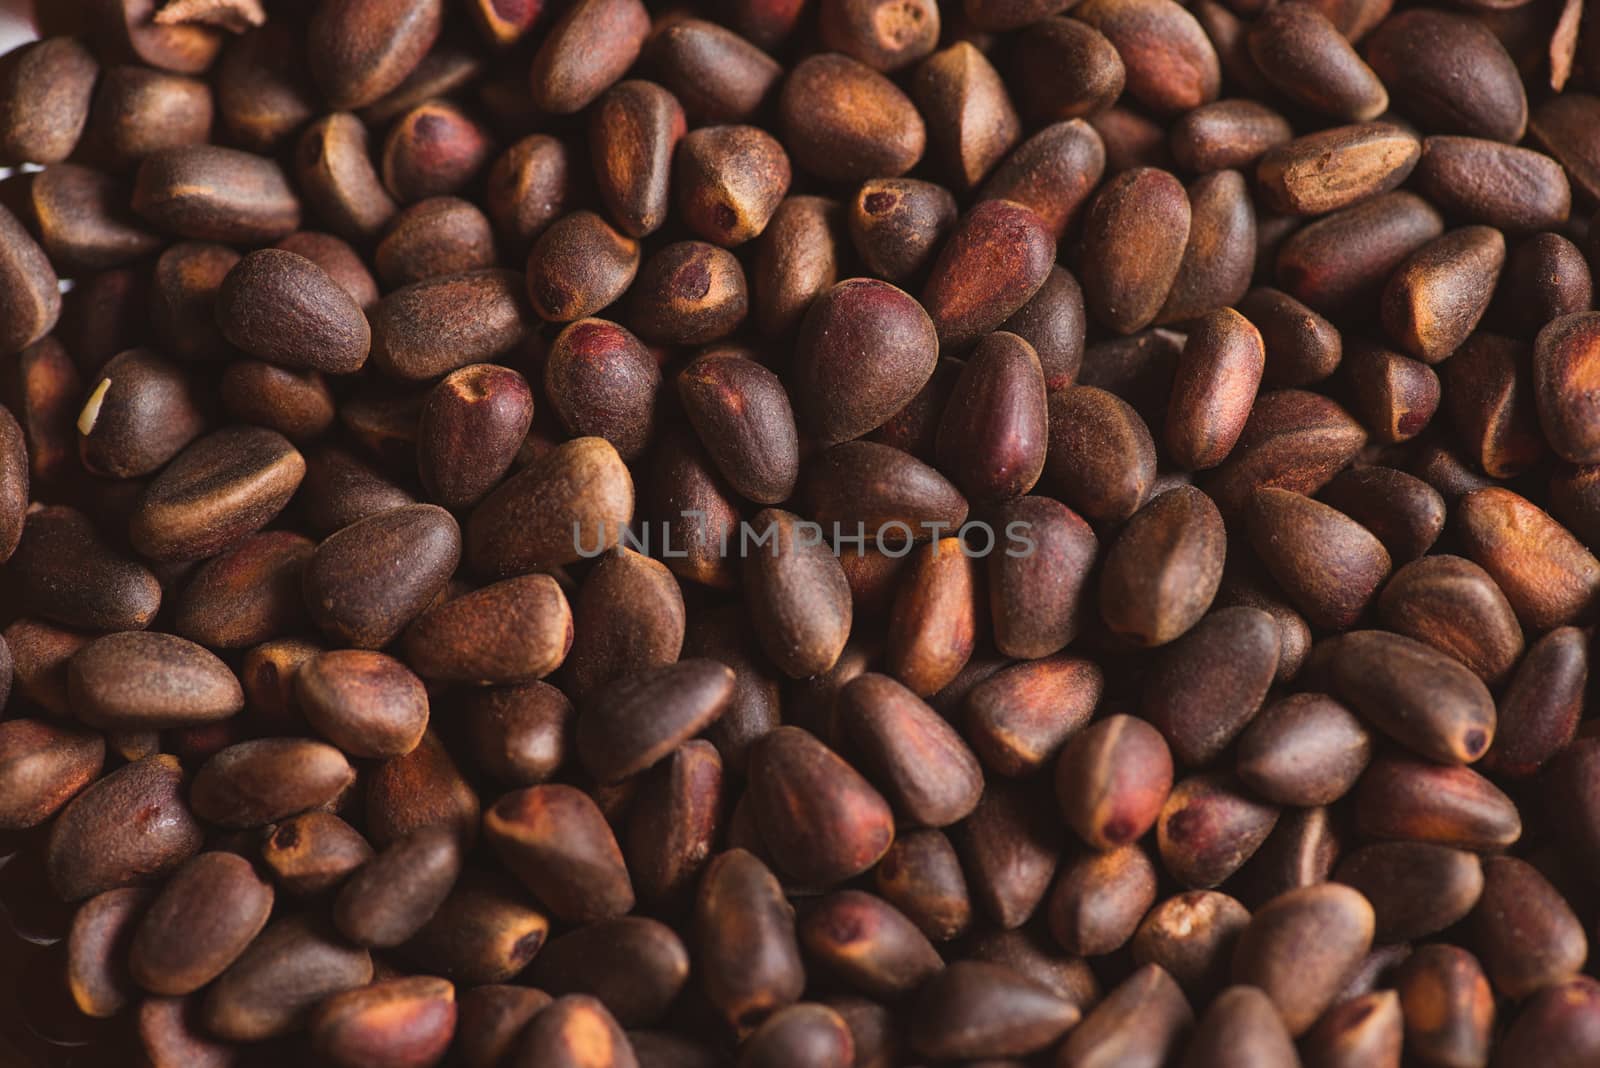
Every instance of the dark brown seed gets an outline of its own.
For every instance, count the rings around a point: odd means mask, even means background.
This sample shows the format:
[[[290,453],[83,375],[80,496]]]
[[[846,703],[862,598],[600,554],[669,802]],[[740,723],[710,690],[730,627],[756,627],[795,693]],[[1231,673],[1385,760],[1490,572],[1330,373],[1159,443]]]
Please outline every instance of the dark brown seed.
[[[680,747],[642,777],[631,811],[623,847],[639,896],[646,901],[678,900],[685,897],[709,857],[721,824],[721,807],[723,799],[723,761],[715,746],[704,740],[690,740]]]
[[[334,888],[372,856],[372,849],[361,834],[340,818],[327,811],[312,811],[279,824],[261,843],[261,861],[280,891],[299,897],[309,897]]]
[[[1203,174],[1225,169],[1246,169],[1256,164],[1269,150],[1280,151],[1293,137],[1292,127],[1282,115],[1256,100],[1248,99],[1229,99],[1206,104],[1183,115],[1172,125],[1169,137],[1173,159],[1187,171]]]
[[[618,81],[637,59],[650,28],[650,15],[638,0],[582,0],[567,10],[547,33],[534,58],[529,76],[534,104],[543,112],[563,115],[578,112]]]
[[[239,1042],[256,1042],[303,1028],[318,1003],[328,996],[366,985],[373,977],[373,962],[365,949],[353,949],[337,940],[331,932],[307,917],[288,915],[270,924],[208,991],[203,1010],[204,1025],[213,1035]]]
[[[443,20],[442,4],[436,0],[408,3],[391,0],[340,0],[318,9],[309,26],[306,50],[307,63],[329,103],[338,110],[353,109],[373,103],[400,85],[434,44]]]
[[[1600,562],[1549,515],[1526,499],[1503,488],[1493,487],[1466,494],[1457,505],[1456,528],[1466,555],[1483,567],[1498,585],[1526,627],[1539,631],[1587,618],[1600,585]]]
[[[333,638],[363,648],[379,648],[391,640],[431,603],[453,572],[461,556],[461,534],[452,515],[434,505],[406,505],[359,520],[322,541],[306,566],[303,581],[307,606],[318,625]]]
[[[655,71],[696,123],[716,123],[746,121],[759,110],[784,72],[770,55],[735,32],[713,22],[682,16],[659,21],[646,44],[644,64]]]
[[[1591,412],[1584,384],[1593,367],[1600,365],[1600,314],[1583,311],[1553,320],[1540,331],[1535,343],[1532,367],[1536,402],[1545,437],[1555,452],[1568,461],[1580,464],[1593,463],[1600,455],[1600,441],[1589,426]]]
[[[90,640],[90,636],[67,630],[36,620],[23,618],[6,627],[2,635],[15,678],[15,691],[19,699],[25,699],[56,715],[70,715],[66,691],[67,665],[72,655]]]
[[[737,258],[729,250],[700,241],[683,241],[662,248],[644,264],[638,281],[631,287],[625,305],[627,322],[647,341],[659,344],[689,345],[716,341],[735,331],[748,315],[750,300],[746,275]]]
[[[1343,636],[1335,648],[1331,670],[1338,691],[1371,722],[1419,754],[1444,763],[1468,763],[1480,758],[1494,738],[1495,718],[1493,700],[1481,681],[1457,662],[1416,640],[1382,631],[1362,631]]]
[[[980,194],[980,199],[1006,199],[1030,208],[1042,220],[1059,241],[1106,168],[1106,148],[1095,128],[1079,118],[1047,126],[1017,148],[996,170]]]
[[[1366,43],[1366,57],[1404,111],[1431,133],[1458,134],[1511,143],[1519,142],[1528,123],[1528,105],[1522,81],[1506,49],[1482,21],[1432,8],[1402,12],[1383,21]]]
[[[515,1041],[529,1020],[552,1001],[547,993],[526,986],[488,984],[461,990],[458,1003],[458,1024],[455,1049],[466,1068],[492,1068],[504,1062]]]
[[[1176,114],[1216,100],[1222,78],[1217,54],[1202,28],[1188,11],[1170,0],[1087,0],[1073,8],[1072,15],[1100,31],[1115,46],[1125,66],[1127,94],[1157,114]]]
[[[1154,825],[1171,788],[1173,771],[1171,755],[1160,734],[1143,721],[1129,716],[1113,715],[1076,734],[1062,751],[1055,773],[1056,793],[1064,819],[1083,840],[1098,850],[1117,850],[1134,842]]]
[[[688,980],[690,963],[687,949],[672,929],[655,920],[629,916],[594,923],[552,940],[536,957],[525,978],[555,995],[585,994],[595,997],[623,1024],[632,1028],[657,1023]]]
[[[751,271],[756,326],[767,336],[783,334],[797,326],[812,302],[837,283],[843,243],[842,210],[836,201],[822,197],[792,196],[785,199],[774,212],[759,241]]]
[[[299,446],[320,436],[332,425],[335,417],[335,401],[321,374],[315,371],[294,371],[257,360],[239,360],[226,366],[218,386],[219,396],[228,415],[238,422],[262,426],[279,432]]]
[[[883,178],[864,181],[850,205],[849,227],[854,246],[868,268],[876,275],[897,283],[909,280],[925,266],[956,222],[958,211],[953,195],[941,186],[910,178]]]
[[[1268,487],[1308,494],[1314,493],[1354,459],[1367,439],[1364,429],[1343,409],[1324,396],[1299,390],[1282,390],[1259,395],[1237,443],[1228,460],[1205,482],[1206,491],[1217,501],[1218,509],[1233,518],[1246,506],[1257,488]]]
[[[794,911],[776,878],[757,857],[737,847],[717,855],[707,867],[699,888],[694,910],[695,960],[709,1001],[730,1025],[741,1032],[752,1028],[771,1012],[798,1000],[805,987],[806,978],[795,931]]]
[[[867,776],[882,787],[889,799],[906,818],[917,825],[941,827],[966,817],[976,805],[982,789],[982,771],[974,755],[954,729],[913,693],[887,676],[870,673],[861,675],[844,687],[838,698],[838,731],[859,759]]]
[[[1187,992],[1199,998],[1226,985],[1231,967],[1231,958],[1238,935],[1249,922],[1250,914],[1237,900],[1221,892],[1203,890],[1180,893],[1156,905],[1146,914],[1131,942],[1131,953],[1136,964],[1161,966]]]
[[[1160,965],[1148,964],[1136,969],[1087,1014],[1081,1023],[1070,1031],[1057,1054],[1056,1068],[1156,1068],[1167,1063],[1182,1046],[1194,1024],[1194,1015],[1181,989]]]
[[[1182,884],[1191,888],[1217,887],[1246,863],[1271,833],[1279,817],[1278,809],[1246,797],[1227,777],[1201,773],[1178,782],[1166,798],[1157,821],[1157,841],[1163,866]]]
[[[1288,490],[1264,487],[1257,489],[1246,506],[1245,516],[1251,544],[1269,572],[1313,625],[1336,631],[1355,624],[1390,572],[1391,560],[1381,542],[1357,522],[1327,505]]]
[[[1580,717],[1588,676],[1588,652],[1581,630],[1563,626],[1549,632],[1530,647],[1500,698],[1497,714],[1496,740],[1485,758],[1485,767],[1506,776],[1523,776],[1533,774],[1572,740]]]
[[[1487,857],[1483,863],[1483,891],[1470,922],[1474,944],[1483,957],[1485,968],[1498,993],[1517,999],[1574,977],[1583,966],[1589,951],[1583,926],[1562,894],[1530,863],[1510,856]]]
[[[1249,30],[1248,46],[1258,70],[1271,86],[1300,105],[1333,119],[1348,122],[1368,122],[1387,110],[1390,98],[1384,84],[1321,10],[1305,2],[1271,7]]]
[[[1342,366],[1348,382],[1351,405],[1377,442],[1395,443],[1412,439],[1428,426],[1439,405],[1441,388],[1438,375],[1427,364],[1378,345],[1362,341],[1353,341],[1347,345]]]
[[[1192,487],[1180,486],[1156,497],[1132,516],[1108,551],[1100,583],[1102,617],[1114,633],[1138,645],[1153,646],[1170,642],[1194,626],[1209,606],[1219,585],[1226,548],[1222,520],[1210,498]]]
[[[1230,169],[1201,176],[1190,186],[1191,222],[1182,261],[1157,318],[1160,323],[1186,322],[1226,305],[1238,303],[1249,287],[1257,253],[1257,224],[1244,175]]]
[[[0,563],[4,563],[12,555],[20,541],[25,524],[30,497],[30,477],[27,444],[22,428],[8,409],[0,404]],[[5,703],[0,697],[0,708]]]
[[[360,119],[347,112],[335,112],[311,124],[299,138],[294,164],[299,187],[315,213],[328,228],[351,240],[376,240],[394,216],[398,208],[378,176],[368,150],[368,132]]]
[[[61,307],[61,297],[55,272],[44,252],[11,212],[0,206],[0,283],[0,291],[6,295],[0,302],[0,320],[6,324],[0,335],[0,351],[17,352],[39,340],[55,326]]]
[[[132,196],[133,209],[161,229],[192,240],[253,244],[275,241],[299,228],[300,205],[282,170],[274,160],[233,149],[209,145],[193,145],[162,150],[144,158],[138,170]]]
[[[238,743],[222,750],[205,763],[196,775],[189,797],[197,815],[210,822],[233,828],[259,827],[332,802],[352,784],[356,774],[346,759],[335,747],[303,738],[267,738]]]
[[[58,164],[35,176],[29,184],[31,214],[43,247],[58,269],[74,272],[97,270],[120,266],[155,252],[161,241],[131,218],[127,210],[128,192],[122,181],[77,164]]]
[[[140,995],[127,970],[127,952],[135,930],[153,894],[147,889],[127,888],[107,891],[85,902],[74,914],[66,942],[66,981],[78,1010],[88,1017],[105,1018],[117,1015]]]
[[[980,961],[961,961],[947,967],[924,986],[919,994],[910,1039],[914,1051],[938,1059],[1023,1056],[1048,1047],[1079,1021],[1080,1009],[1032,980],[1004,966]]]
[[[592,315],[616,301],[633,281],[640,262],[639,243],[611,228],[601,217],[590,211],[577,211],[553,222],[536,240],[527,264],[528,297],[535,311],[546,320],[565,323]]]
[[[1277,211],[1310,216],[1336,210],[1398,187],[1418,164],[1422,147],[1413,133],[1392,124],[1379,122],[1338,127],[1307,135],[1270,149],[1261,159],[1257,172],[1268,206]]]
[[[564,693],[541,681],[521,685],[488,689],[462,696],[462,710],[467,747],[476,764],[496,780],[511,786],[534,785],[549,778],[567,755],[573,710]]]
[[[805,678],[828,670],[838,659],[849,635],[852,612],[850,589],[839,561],[822,541],[820,530],[813,539],[797,515],[769,508],[752,519],[749,529],[766,543],[750,546],[741,568],[752,624],[764,650],[780,670],[794,678]]]
[[[409,754],[386,761],[371,770],[366,778],[365,805],[366,829],[375,846],[383,848],[421,828],[438,825],[449,827],[463,847],[470,846],[478,831],[480,803],[477,795],[462,776],[451,755],[431,730]]]
[[[1258,710],[1277,672],[1280,643],[1278,623],[1262,610],[1240,606],[1212,612],[1161,655],[1144,679],[1140,715],[1162,732],[1179,762],[1190,766],[1206,765],[1221,753]]]
[[[807,885],[832,886],[870,869],[883,855],[894,838],[893,816],[884,798],[835,753],[804,730],[785,726],[767,733],[753,745],[750,755],[750,799],[757,826],[780,869]]]
[[[1119,396],[1091,385],[1070,385],[1048,395],[1049,441],[1044,472],[1048,485],[1061,495],[1063,501],[1090,521],[1119,522],[1132,516],[1145,502],[1156,477],[1156,448],[1148,427],[1137,411]]]
[[[394,288],[433,277],[494,266],[495,260],[494,239],[488,219],[476,205],[453,196],[438,196],[419,201],[397,214],[374,253],[374,267],[387,286]]]
[[[1442,1064],[1487,1064],[1494,1021],[1494,998],[1477,960],[1467,951],[1450,945],[1428,945],[1421,947],[1399,966],[1394,980],[1404,1014],[1406,1047],[1432,1063]]]
[[[562,423],[575,435],[602,438],[611,443],[624,460],[634,458],[647,445],[654,430],[656,401],[661,382],[657,361],[639,340],[619,325],[600,319],[585,319],[565,327],[552,343],[545,367],[544,390]]]
[[[91,53],[72,37],[51,37],[10,51],[0,63],[0,94],[6,101],[0,112],[0,163],[11,166],[26,162],[44,165],[65,161],[76,147],[90,111],[90,102],[99,67]]]
[[[534,1015],[517,1040],[507,1066],[513,1068],[641,1068],[626,1034],[600,1001],[586,995],[569,995],[557,999]]]
[[[781,502],[792,494],[799,472],[799,444],[794,415],[782,383],[769,369],[737,350],[714,350],[691,361],[677,376],[678,394],[689,419],[706,450],[732,487],[746,498],[765,505]]]
[[[1512,250],[1505,275],[1507,282],[1503,303],[1514,309],[1513,316],[1528,332],[1536,332],[1555,319],[1586,311],[1592,303],[1593,285],[1590,270],[1580,249],[1568,239],[1558,234],[1545,233],[1530,237]]]
[[[252,151],[267,152],[284,146],[301,125],[317,114],[317,104],[305,63],[304,44],[293,27],[279,21],[248,30],[227,45],[215,68],[216,117],[232,142]]]
[[[274,364],[338,374],[351,373],[365,364],[372,334],[358,304],[325,271],[304,257],[277,249],[264,249],[249,254],[230,270],[217,293],[216,318],[228,341],[249,353]]]
[[[21,538],[7,566],[8,574],[15,579],[20,603],[33,613],[63,625],[98,631],[143,629],[154,619],[162,598],[161,585],[145,566],[105,542],[82,513],[63,506],[42,506],[27,513]]]
[[[1051,656],[1071,641],[1082,624],[1089,573],[1098,552],[1098,542],[1088,524],[1064,505],[1043,496],[1028,496],[999,505],[993,517],[994,526],[1010,536],[1022,535],[1028,543],[1018,552],[991,553],[988,560],[989,604],[997,649],[1005,655],[1027,659]]]
[[[1250,414],[1265,365],[1265,349],[1260,333],[1241,314],[1224,307],[1202,318],[1189,333],[1174,376],[1172,397],[1167,409],[1166,449],[1180,465],[1191,470],[1218,466],[1231,452]]]
[[[380,653],[363,650],[336,650],[319,654],[300,667],[295,680],[297,702],[311,727],[351,756],[385,759],[410,752],[419,742],[428,724],[429,703],[422,682],[397,660]]]
[[[1264,383],[1274,386],[1305,386],[1327,377],[1339,366],[1343,350],[1341,336],[1331,323],[1286,293],[1267,287],[1259,287],[1247,294],[1238,304],[1238,310],[1261,332],[1267,357],[1263,374]]]
[[[502,861],[554,915],[578,924],[622,915],[633,908],[635,897],[619,846],[599,809],[588,796],[569,786],[546,784],[506,794],[484,813],[484,834]]]
[[[937,4],[926,0],[895,2],[888,0],[828,0],[820,9],[821,40],[827,49],[845,54],[880,72],[889,73],[907,66],[926,56],[936,48],[940,37],[941,15]]]
[[[798,929],[802,947],[831,973],[872,998],[893,999],[915,990],[944,967],[937,951],[909,919],[884,900],[862,891],[846,890],[825,897],[804,915]]]
[[[66,901],[82,900],[107,890],[151,882],[175,868],[200,850],[203,834],[182,797],[182,770],[176,757],[156,754],[131,763],[98,780],[65,806],[52,825],[44,857],[51,887]]]
[[[1374,926],[1373,908],[1358,891],[1331,883],[1287,892],[1258,910],[1240,936],[1234,956],[1234,980],[1260,987],[1273,1002],[1290,1034],[1303,1034],[1338,995],[1348,975],[1371,946]]]
[[[1322,694],[1298,694],[1270,703],[1241,733],[1236,751],[1239,778],[1252,790],[1272,803],[1300,806],[1329,805],[1348,793],[1368,763],[1372,746],[1370,735],[1345,706]]]
[[[1155,900],[1157,872],[1145,852],[1135,844],[1107,852],[1082,854],[1066,862],[1059,872],[1046,908],[1047,924],[1057,944],[1074,956],[1098,956],[1118,950],[1131,938],[1139,922]]]
[[[1529,126],[1534,141],[1560,163],[1573,183],[1591,200],[1600,198],[1600,158],[1585,135],[1600,114],[1600,97],[1586,94],[1566,93],[1553,96],[1540,105],[1534,113]]]
[[[1012,783],[998,778],[989,780],[979,804],[971,816],[950,831],[969,878],[973,897],[986,915],[1003,929],[1017,928],[1027,921],[1044,899],[1061,856],[1064,836],[1061,824],[1049,810],[1049,797],[1036,781],[1030,784]]]
[[[1381,316],[1388,334],[1412,355],[1435,364],[1455,351],[1474,329],[1488,306],[1505,259],[1504,237],[1492,228],[1476,226],[1453,231],[1423,246],[1398,266],[1383,291]]]
[[[522,343],[530,326],[522,276],[510,271],[491,269],[434,278],[408,286],[385,296],[372,311],[371,359],[381,371],[406,381],[429,380],[466,365],[489,361]]]
[[[621,547],[606,553],[582,583],[573,612],[574,637],[568,663],[568,690],[579,702],[586,702],[597,689],[632,672],[674,664],[683,648],[685,631],[685,610],[682,592],[670,571],[660,562]]]
[[[1226,1065],[1238,1068],[1269,1068],[1273,1066],[1299,1064],[1299,1058],[1292,1040],[1272,1001],[1260,990],[1251,986],[1237,985],[1226,989],[1216,996],[1201,1018],[1186,1052],[1184,1064],[1193,1068],[1209,1068]]]
[[[899,177],[918,163],[926,145],[926,127],[911,100],[884,76],[846,55],[827,53],[807,57],[790,70],[778,99],[779,120],[784,133],[784,142],[800,167],[831,183],[850,183],[876,177]]]
[[[421,676],[432,680],[499,684],[518,683],[544,677],[560,666],[572,644],[574,631],[568,603],[558,583],[548,575],[527,575],[494,583],[427,608],[406,630],[404,641],[405,659]]]
[[[972,654],[977,636],[979,603],[976,566],[959,537],[947,537],[916,548],[891,608],[885,664],[889,672],[920,696],[933,695],[955,679]]]
[[[454,987],[448,981],[430,976],[409,976],[381,980],[365,987],[334,994],[319,1005],[307,1024],[312,1047],[332,1065],[354,1068],[376,1063],[410,1067],[434,1063],[446,1052],[454,1034],[457,1016]]]
[[[998,331],[983,338],[967,360],[946,407],[939,431],[938,450],[942,465],[969,496],[982,499],[1017,497],[1033,488],[1043,470],[1048,436],[1044,372],[1031,345],[1015,335]]]
[[[1526,1063],[1548,1064],[1553,1068],[1577,1068],[1600,1053],[1600,985],[1587,976],[1580,976],[1540,991],[1528,1000],[1507,1031],[1502,1034],[1497,1056],[1509,1064]]]
[[[685,136],[674,155],[673,186],[681,217],[696,235],[721,247],[733,247],[760,235],[788,191],[792,172],[784,147],[768,133],[752,126],[715,126],[696,129]]]
[[[632,521],[634,499],[632,479],[613,445],[601,438],[583,437],[560,444],[498,487],[473,510],[467,525],[467,557],[474,570],[487,574],[505,576],[561,565],[599,554],[618,543],[622,528]]]
[[[359,946],[392,947],[409,940],[437,912],[462,870],[461,848],[451,829],[441,824],[419,830],[399,840],[361,866],[344,883],[334,904],[333,919],[341,934]]]
[[[1343,310],[1382,283],[1408,256],[1443,233],[1443,222],[1433,207],[1413,194],[1401,191],[1374,197],[1318,220],[1292,233],[1278,249],[1275,275],[1281,288],[1319,311]]]
[[[380,168],[383,184],[400,203],[412,203],[427,198],[450,194],[463,190],[489,162],[494,145],[490,132],[473,120],[471,116],[447,101],[427,101],[404,113],[390,129],[383,146]]]
[[[1355,790],[1357,820],[1361,830],[1370,837],[1435,843],[1476,851],[1495,851],[1514,843],[1521,836],[1522,822],[1515,804],[1487,779],[1467,768],[1444,766],[1412,760],[1381,757],[1370,766]]]
[[[423,406],[417,432],[419,479],[432,497],[447,508],[462,508],[476,503],[497,484],[511,466],[526,437],[534,415],[534,397],[526,379],[514,370],[494,364],[475,364],[453,371],[431,389]]]
[[[463,984],[504,983],[522,971],[545,942],[549,927],[549,919],[529,905],[526,891],[503,876],[468,869],[433,916],[400,951],[421,966]]]
[[[868,279],[852,279],[840,283],[816,299],[804,317],[796,343],[796,360],[791,380],[794,398],[804,418],[824,445],[849,440],[881,426],[914,398],[933,374],[939,350],[935,326],[921,306],[906,293],[886,283]]]
[[[0,829],[17,830],[32,828],[46,821],[97,778],[105,759],[105,740],[98,734],[40,720],[18,718],[0,722],[0,768],[4,768],[4,789],[0,793]]]
[[[1504,680],[1523,651],[1523,634],[1509,603],[1485,571],[1469,561],[1446,554],[1422,558],[1401,569],[1385,587],[1378,608],[1384,626],[1433,646],[1460,661],[1491,686]]]
[[[988,768],[1003,776],[1023,776],[1043,767],[1064,742],[1087,723],[1100,698],[1104,680],[1100,668],[1091,661],[1063,655],[1011,666],[994,674],[971,689],[965,697],[965,733]]]
[[[1362,847],[1341,859],[1333,878],[1360,891],[1372,905],[1375,916],[1375,937],[1380,943],[1424,939],[1463,920],[1478,902],[1484,883],[1483,868],[1476,854],[1425,842],[1377,842]]]
[[[306,468],[303,456],[279,433],[261,428],[234,426],[198,440],[183,451],[148,485],[130,520],[130,541],[146,558],[163,561],[199,559],[217,553],[264,526],[281,511],[300,484]]]
[[[1568,177],[1559,163],[1542,153],[1480,138],[1452,136],[1426,137],[1416,172],[1417,184],[1430,201],[1452,214],[1504,230],[1522,232],[1558,227],[1567,220],[1572,202]]]
[[[935,164],[957,190],[973,190],[1021,138],[1021,123],[1000,76],[981,51],[968,42],[961,41],[928,57],[918,67],[911,81],[911,92],[928,127],[929,147]]]
[[[129,965],[132,976],[143,988],[159,995],[178,996],[190,994],[219,976],[246,948],[266,924],[274,899],[272,888],[258,877],[248,860],[228,852],[206,852],[194,857],[174,873],[140,919],[131,943]]]
[[[589,122],[589,143],[599,192],[608,212],[623,231],[637,239],[655,231],[665,222],[669,205],[668,193],[672,154],[686,130],[684,112],[675,95],[655,83],[639,80],[619,82],[599,99]]]
[[[1028,33],[1018,35],[1008,70],[1014,74],[1015,91],[1025,112],[1036,120],[1057,121],[1086,117],[1107,108],[1121,95],[1127,78],[1123,59],[1106,35],[1083,21],[1062,16],[1043,19],[1028,27]]]
[[[1321,493],[1321,499],[1354,518],[1382,541],[1394,561],[1405,562],[1417,558],[1429,549],[1442,531],[1445,519],[1444,500],[1431,486],[1409,474],[1386,467],[1350,468],[1333,479]]]
[[[943,832],[929,829],[900,834],[875,870],[875,887],[880,894],[898,908],[933,941],[946,941],[962,933],[970,924],[972,908],[965,878],[953,846]]]
[[[1115,176],[1101,188],[1090,207],[1085,227],[1082,279],[1087,307],[1101,321],[1120,334],[1133,334],[1156,319],[1178,274],[1190,232],[1191,208],[1188,194],[1171,174],[1155,168],[1134,168]]]
[[[148,349],[138,348],[119,353],[104,365],[77,418],[78,453],[86,469],[95,474],[123,478],[149,474],[157,470],[204,430],[205,423],[195,388],[178,367]]]
[[[224,720],[242,709],[245,701],[238,680],[223,662],[202,647],[173,635],[131,630],[95,639],[74,655],[68,668],[68,689],[75,716],[86,723],[103,729],[157,729]]]
[[[689,659],[624,675],[597,689],[578,721],[576,739],[578,753],[590,773],[602,784],[615,783],[648,769],[704,729],[723,712],[734,690],[734,672],[724,665],[705,659]]]

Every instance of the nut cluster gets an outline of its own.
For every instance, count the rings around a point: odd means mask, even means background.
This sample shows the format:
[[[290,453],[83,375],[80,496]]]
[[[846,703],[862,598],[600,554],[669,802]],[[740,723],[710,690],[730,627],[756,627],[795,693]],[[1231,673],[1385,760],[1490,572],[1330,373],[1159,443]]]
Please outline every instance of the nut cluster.
[[[39,0],[40,39],[0,57],[0,1046],[6,1066],[459,1068],[1558,1068],[1600,1065],[1600,986],[1587,942],[1600,916],[1600,716],[1590,716],[1588,662],[1600,589],[1600,12],[1579,0],[737,0],[658,8],[617,0]]]

